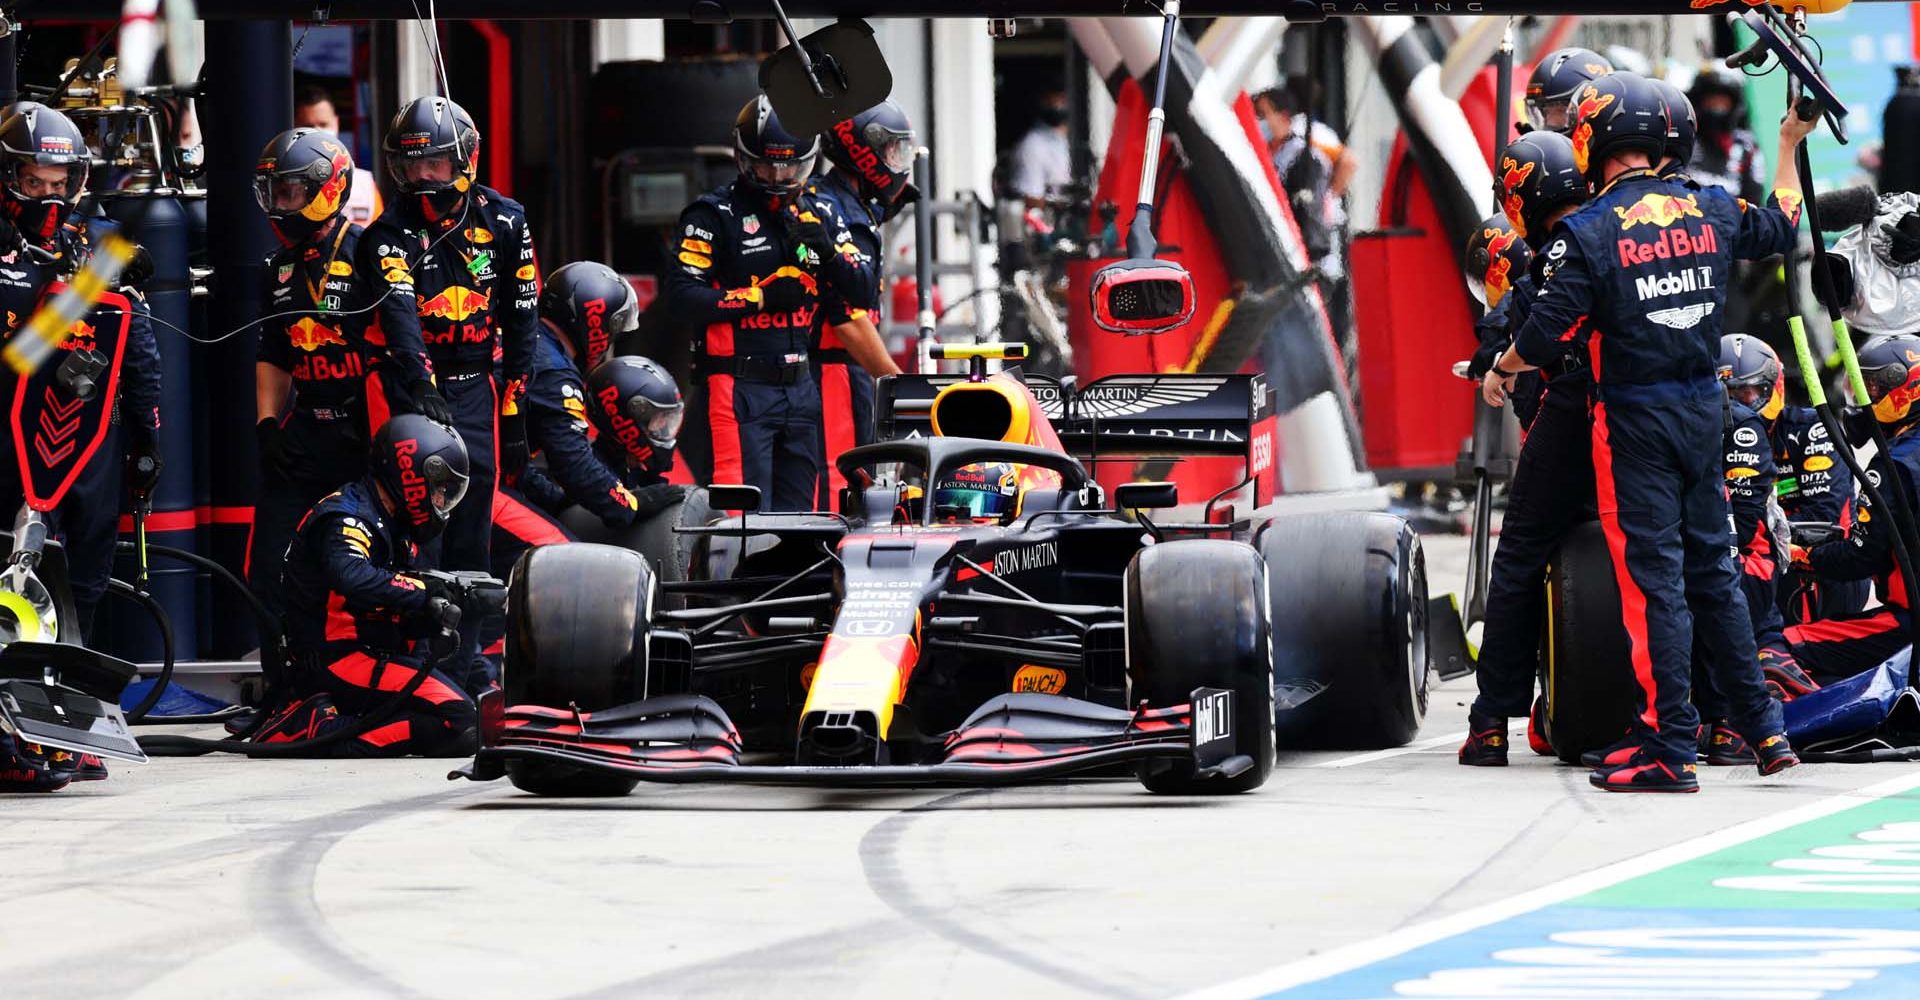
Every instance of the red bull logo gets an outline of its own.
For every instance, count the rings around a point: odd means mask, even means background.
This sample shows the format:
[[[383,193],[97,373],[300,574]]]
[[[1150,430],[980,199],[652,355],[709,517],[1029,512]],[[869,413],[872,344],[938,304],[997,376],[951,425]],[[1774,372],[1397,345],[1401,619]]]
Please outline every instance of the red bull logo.
[[[614,438],[632,455],[638,456],[643,450],[650,451],[643,440],[641,427],[621,410],[618,387],[609,386],[598,393],[597,398],[606,416]]]
[[[1769,2],[1771,0],[1691,0],[1689,7],[1693,10],[1705,10],[1735,2],[1743,3],[1749,7],[1757,7]]]
[[[337,328],[317,322],[311,317],[302,317],[288,327],[287,334],[291,346],[310,353],[328,345],[345,347],[348,343]]]
[[[1577,168],[1584,174],[1588,169],[1593,132],[1592,119],[1615,102],[1614,95],[1600,93],[1595,87],[1588,85],[1581,92],[1569,120],[1576,123],[1570,137]]]
[[[414,525],[425,524],[429,517],[427,481],[416,469],[415,456],[418,450],[417,440],[409,438],[396,441],[394,445],[396,464],[399,472],[403,503]]]
[[[490,293],[461,286],[453,286],[430,298],[419,300],[418,305],[418,314],[423,317],[433,317],[460,321],[488,309]]]
[[[342,149],[332,157],[331,164],[332,173],[302,214],[318,222],[330,217],[339,209],[351,176],[352,162],[347,153]]]
[[[1657,260],[1665,260],[1700,254],[1714,253],[1719,250],[1716,232],[1711,224],[1700,226],[1699,232],[1690,232],[1683,228],[1662,229],[1651,243],[1643,243],[1634,239],[1621,239],[1617,245],[1620,262],[1623,267],[1636,267],[1650,264]]]
[[[77,321],[70,327],[68,335],[59,345],[62,349],[72,351],[83,350],[92,351],[97,349],[96,328],[83,321]]]
[[[1684,198],[1666,194],[1655,193],[1644,196],[1631,206],[1615,207],[1614,211],[1620,220],[1622,230],[1628,230],[1643,224],[1665,229],[1685,218],[1704,218],[1703,212],[1698,207],[1697,196],[1689,195]]]
[[[1489,302],[1503,296],[1511,289],[1511,261],[1509,253],[1520,234],[1510,230],[1487,229],[1482,231],[1491,258],[1485,276],[1485,284],[1489,292]]]
[[[853,119],[844,119],[833,126],[834,135],[864,179],[877,191],[885,191],[893,184],[893,177],[880,166],[880,157],[864,140],[855,134]]]
[[[1787,217],[1792,225],[1798,226],[1803,202],[1802,195],[1786,190],[1775,190],[1775,196],[1781,210]]]
[[[1535,168],[1536,164],[1531,162],[1521,164],[1512,158],[1504,158],[1502,164],[1502,190],[1509,194],[1513,194],[1531,174]]]
[[[610,337],[604,325],[604,318],[607,308],[607,301],[601,297],[588,301],[584,308],[587,339],[587,349],[589,356],[581,361],[584,365],[591,366],[608,353],[610,346]]]

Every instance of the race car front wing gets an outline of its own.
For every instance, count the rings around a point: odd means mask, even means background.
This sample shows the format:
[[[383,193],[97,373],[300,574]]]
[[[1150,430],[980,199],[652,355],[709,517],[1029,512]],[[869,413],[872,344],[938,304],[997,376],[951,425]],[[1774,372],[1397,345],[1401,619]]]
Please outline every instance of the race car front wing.
[[[498,696],[482,706],[482,747],[472,764],[449,773],[449,779],[494,780],[504,776],[511,760],[545,761],[665,783],[723,782],[831,786],[995,786],[1053,778],[1146,759],[1191,759],[1199,776],[1232,777],[1254,766],[1252,757],[1235,752],[1235,733],[1221,721],[1233,719],[1231,690],[1198,688],[1188,704],[1122,710],[1062,696],[1012,693],[989,700],[954,730],[938,738],[935,760],[922,763],[847,765],[749,765],[740,763],[743,750],[737,729],[716,702],[699,695],[666,695],[595,713],[531,706],[506,706]],[[1203,724],[1195,727],[1193,705],[1205,705]]]

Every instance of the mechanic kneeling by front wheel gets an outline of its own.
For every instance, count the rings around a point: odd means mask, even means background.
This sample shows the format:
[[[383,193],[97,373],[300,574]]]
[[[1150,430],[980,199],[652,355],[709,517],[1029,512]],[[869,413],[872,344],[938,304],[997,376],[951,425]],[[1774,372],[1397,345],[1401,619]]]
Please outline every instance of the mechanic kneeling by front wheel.
[[[282,580],[292,694],[254,735],[257,744],[281,745],[293,755],[324,757],[458,756],[472,752],[476,742],[476,705],[456,681],[431,665],[438,660],[432,639],[446,636],[459,626],[464,589],[456,576],[415,571],[419,545],[436,537],[467,490],[468,468],[465,446],[450,428],[417,414],[394,417],[374,435],[368,476],[321,500],[304,519],[288,552]]]

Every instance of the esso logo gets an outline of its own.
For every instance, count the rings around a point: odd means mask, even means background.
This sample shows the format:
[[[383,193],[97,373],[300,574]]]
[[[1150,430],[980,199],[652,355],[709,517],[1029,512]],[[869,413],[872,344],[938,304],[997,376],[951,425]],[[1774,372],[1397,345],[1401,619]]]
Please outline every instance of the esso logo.
[[[1257,475],[1271,469],[1273,462],[1273,439],[1271,434],[1262,434],[1255,437],[1251,443],[1250,474]]]

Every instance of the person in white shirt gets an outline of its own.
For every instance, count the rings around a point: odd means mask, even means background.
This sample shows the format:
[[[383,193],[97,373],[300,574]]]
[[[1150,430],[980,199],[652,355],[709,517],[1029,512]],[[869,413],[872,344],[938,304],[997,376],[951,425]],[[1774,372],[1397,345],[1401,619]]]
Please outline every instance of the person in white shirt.
[[[1041,207],[1049,195],[1055,194],[1072,181],[1071,153],[1068,136],[1069,107],[1065,93],[1054,91],[1043,95],[1037,111],[1037,120],[1011,152],[1010,187],[1032,207]]]
[[[339,136],[340,117],[330,96],[325,89],[315,86],[301,88],[296,96],[294,114],[294,126],[315,128]],[[377,183],[372,173],[364,168],[356,167],[350,195],[344,212],[348,222],[364,226],[380,215],[383,207]]]

